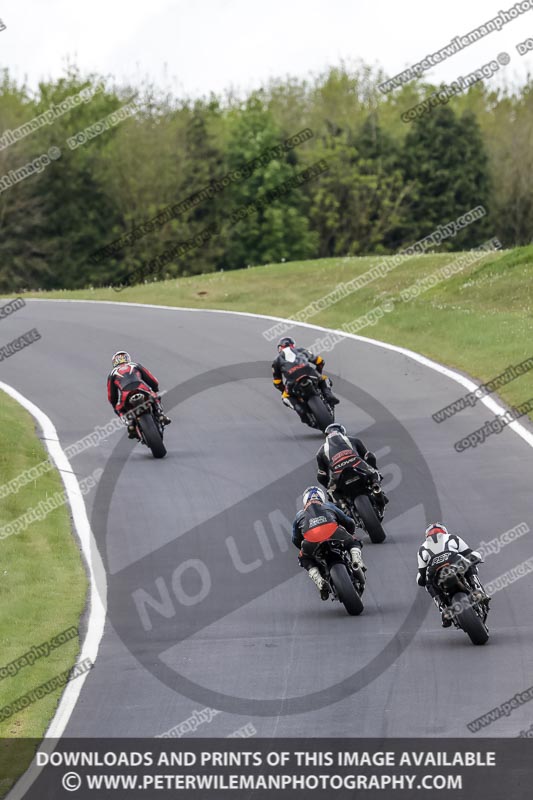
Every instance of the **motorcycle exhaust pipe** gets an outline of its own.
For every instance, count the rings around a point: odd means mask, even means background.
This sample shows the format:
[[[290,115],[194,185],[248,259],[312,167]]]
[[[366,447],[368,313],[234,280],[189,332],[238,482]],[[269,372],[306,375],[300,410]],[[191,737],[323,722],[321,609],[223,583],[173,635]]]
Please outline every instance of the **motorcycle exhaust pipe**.
[[[381,488],[379,484],[373,484],[372,489],[373,493],[376,494],[376,495],[381,493]]]

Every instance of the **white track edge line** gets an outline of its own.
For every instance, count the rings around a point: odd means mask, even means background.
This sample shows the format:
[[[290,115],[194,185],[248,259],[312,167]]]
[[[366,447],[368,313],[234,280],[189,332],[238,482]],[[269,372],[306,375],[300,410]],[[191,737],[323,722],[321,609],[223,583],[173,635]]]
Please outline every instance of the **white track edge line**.
[[[270,315],[222,309],[204,309],[131,302],[76,299],[44,298],[27,298],[28,302],[92,303],[119,306],[199,313],[220,313],[283,322],[292,326],[318,330],[328,333],[336,333],[346,338],[363,342],[399,353],[447,377],[473,392],[478,386],[470,378],[416,352],[403,347],[339,330]],[[10,386],[0,382],[0,387],[27,409],[39,422],[45,433],[48,448],[56,464],[61,460],[70,469],[70,474],[61,473],[70,500],[69,483],[77,489],[78,495],[73,494],[77,504],[80,500],[82,509],[80,520],[83,524],[79,527],[72,507],[76,528],[83,548],[85,542],[93,544],[98,569],[101,573],[103,584],[107,590],[105,571],[90,527],[78,482],[73,473],[67,458],[59,443],[57,433],[50,419],[32,403]],[[56,713],[47,731],[45,736],[60,736],[65,729],[88,673],[84,673],[81,677],[68,684]],[[102,611],[101,629],[94,653],[95,659],[105,623],[105,608],[97,592],[91,560],[86,558],[91,580],[91,620],[93,608],[92,604],[93,598]],[[507,426],[533,448],[533,434],[516,421]],[[507,410],[490,397],[482,397],[479,401],[495,414],[502,414]],[[29,775],[31,767],[13,788],[5,800],[20,800],[24,796],[18,792]],[[73,688],[72,701],[63,704],[68,690]],[[47,426],[53,433],[54,441],[48,443]],[[89,627],[79,660],[82,656],[88,640]],[[24,788],[24,793],[35,779],[36,774]],[[53,448],[57,442],[57,449]],[[79,687],[76,692],[76,683]]]
[[[41,409],[10,385],[0,381],[0,389],[17,402],[32,415],[43,431],[45,444],[50,456],[62,479],[66,492],[78,540],[80,544],[89,579],[88,614],[86,631],[76,663],[89,658],[94,665],[103,634],[106,616],[107,592],[107,583],[105,571],[99,551],[91,529],[81,489],[67,457],[61,446],[57,432],[51,420]],[[63,734],[89,672],[85,672],[66,684],[55,713],[46,731],[40,750],[54,750],[54,743],[45,744],[47,739],[59,739]],[[19,779],[8,795],[8,800],[21,800],[35,780],[41,770],[33,760],[27,770]]]
[[[478,384],[468,377],[417,352],[401,346],[331,328],[274,316],[240,311],[221,309],[207,309],[170,306],[122,301],[112,301],[77,299],[43,298],[27,298],[28,302],[94,303],[141,308],[161,309],[171,311],[185,311],[185,312],[230,314],[285,323],[295,327],[302,327],[340,335],[346,338],[363,342],[399,353],[425,366],[438,372],[465,387],[471,392],[478,388]],[[517,420],[506,426],[512,430],[530,446],[533,447],[533,434]],[[499,415],[505,413],[507,409],[490,396],[479,398],[479,402],[486,406],[493,413]]]

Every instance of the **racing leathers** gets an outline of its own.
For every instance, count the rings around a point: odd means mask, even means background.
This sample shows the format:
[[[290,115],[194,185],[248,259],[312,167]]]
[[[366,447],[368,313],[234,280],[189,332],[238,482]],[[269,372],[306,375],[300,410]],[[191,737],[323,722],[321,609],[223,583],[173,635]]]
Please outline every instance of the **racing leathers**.
[[[306,410],[304,405],[291,395],[291,384],[289,372],[296,364],[302,361],[306,361],[313,365],[319,374],[319,386],[324,397],[330,405],[336,405],[340,401],[333,394],[331,390],[331,381],[323,372],[325,361],[321,356],[315,356],[306,348],[292,346],[294,347],[284,347],[278,354],[272,364],[273,384],[282,394],[283,403],[297,412],[303,420]]]
[[[308,573],[319,589],[322,599],[326,599],[329,595],[329,585],[321,574],[318,562],[314,557],[314,552],[321,543],[327,540],[334,540],[342,542],[346,550],[350,553],[353,565],[363,586],[365,581],[364,573],[366,569],[361,556],[362,542],[353,535],[356,528],[354,521],[335,505],[329,502],[322,502],[317,499],[309,502],[306,507],[298,512],[293,523],[292,536],[292,542],[299,550],[299,563]]]
[[[465,577],[469,578],[477,590],[482,592],[488,603],[488,598],[479,581],[476,563],[482,562],[481,554],[470,547],[458,534],[438,533],[427,536],[418,551],[418,562],[417,585],[426,588],[442,615],[442,627],[449,627],[452,621],[446,614],[446,605],[439,590],[427,573],[435,556],[439,555],[445,552],[458,553],[472,562],[470,566],[465,572]]]
[[[336,482],[343,469],[352,463],[356,464],[359,458],[369,466],[377,471],[376,455],[368,450],[361,439],[339,433],[328,435],[326,440],[317,453],[317,481],[326,488],[336,502],[343,502],[341,497],[335,494],[337,486]],[[388,503],[388,499],[383,489],[381,493],[384,504]],[[381,481],[382,475],[377,472]]]
[[[159,394],[159,382],[152,373],[140,364],[135,362],[121,363],[112,369],[107,378],[107,387],[108,399],[117,415],[122,417],[125,412],[127,399],[130,394],[140,390],[148,391],[155,400],[158,414],[163,424],[169,424],[170,420],[163,411]],[[131,439],[135,437],[135,426],[130,423],[127,428]]]

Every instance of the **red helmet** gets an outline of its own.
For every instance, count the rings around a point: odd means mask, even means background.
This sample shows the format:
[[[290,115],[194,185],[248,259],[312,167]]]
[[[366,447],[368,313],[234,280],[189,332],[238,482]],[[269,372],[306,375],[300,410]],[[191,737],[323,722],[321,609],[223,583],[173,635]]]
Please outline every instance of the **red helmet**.
[[[429,525],[426,529],[425,534],[426,537],[437,534],[441,534],[448,535],[448,531],[446,527],[439,522],[434,522]]]

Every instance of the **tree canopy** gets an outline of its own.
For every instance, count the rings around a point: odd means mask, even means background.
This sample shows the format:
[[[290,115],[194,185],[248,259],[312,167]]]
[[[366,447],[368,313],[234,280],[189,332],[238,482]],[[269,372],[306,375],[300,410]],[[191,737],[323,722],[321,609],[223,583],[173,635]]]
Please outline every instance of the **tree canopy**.
[[[199,236],[207,227],[217,232],[164,265],[162,276],[179,276],[286,260],[396,252],[481,204],[488,214],[445,242],[441,248],[458,250],[477,246],[489,236],[497,236],[505,247],[530,243],[533,217],[533,82],[513,92],[478,84],[442,105],[437,105],[411,123],[402,122],[402,114],[439,88],[418,80],[384,96],[377,87],[383,76],[362,65],[351,69],[343,65],[311,79],[276,81],[244,98],[229,96],[189,100],[163,94],[151,85],[119,86],[97,75],[82,75],[73,67],[60,79],[41,83],[34,94],[4,72],[0,84],[0,290],[5,291],[85,287],[115,283],[134,270],[143,275],[144,266],[164,251]],[[210,196],[149,229],[138,229],[162,211],[211,185]],[[90,258],[95,251],[134,231],[134,241],[105,257]],[[307,168],[324,161],[328,168],[305,180],[298,178]],[[313,132],[301,144],[290,144],[290,138],[306,128]],[[229,224],[231,213],[248,207],[239,222]],[[251,164],[242,177],[220,181]],[[121,111],[133,101],[133,112]],[[277,191],[290,183],[290,190]]]

